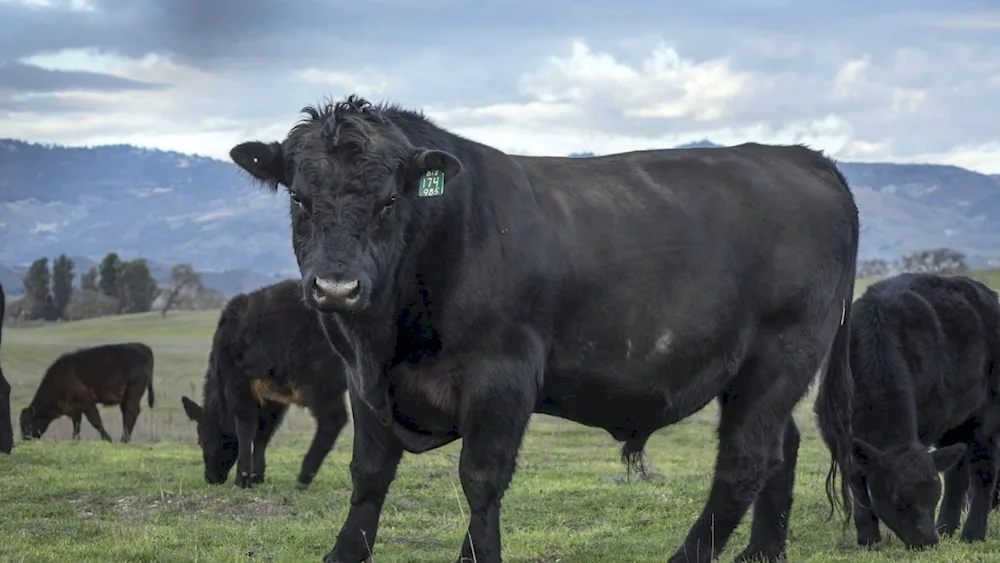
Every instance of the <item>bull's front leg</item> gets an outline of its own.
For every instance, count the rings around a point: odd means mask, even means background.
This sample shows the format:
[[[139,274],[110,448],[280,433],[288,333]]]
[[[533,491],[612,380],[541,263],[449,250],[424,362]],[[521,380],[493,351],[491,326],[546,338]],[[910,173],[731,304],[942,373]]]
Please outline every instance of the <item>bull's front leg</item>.
[[[969,489],[970,479],[970,472],[967,455],[954,466],[945,472],[943,498],[936,524],[939,533],[943,536],[951,536],[959,528],[962,512]]]
[[[882,539],[879,525],[879,521],[872,508],[868,489],[866,476],[859,472],[855,472],[850,475],[843,477],[850,480],[850,485],[853,499],[852,506],[853,517],[856,529],[856,537],[858,545],[864,548],[879,550],[882,546]]]
[[[394,479],[403,451],[402,445],[393,433],[379,422],[372,411],[352,394],[351,399],[354,428],[353,452],[350,467],[353,489],[348,516],[339,533],[335,545],[324,557],[324,563],[361,563],[373,555],[382,507],[389,488]]]
[[[500,526],[501,501],[511,481],[516,468],[516,459],[541,386],[544,361],[544,344],[532,332],[522,329],[510,329],[498,340],[500,347],[492,354],[484,354],[467,363],[468,369],[462,373],[459,428],[463,438],[459,470],[461,484],[470,508],[469,527],[463,543],[459,563],[498,563],[502,562]]]
[[[238,406],[234,414],[234,425],[238,443],[237,473],[233,483],[240,488],[248,488],[254,485],[258,480],[257,474],[253,466],[253,444],[256,438],[259,422],[260,411],[256,403]]]

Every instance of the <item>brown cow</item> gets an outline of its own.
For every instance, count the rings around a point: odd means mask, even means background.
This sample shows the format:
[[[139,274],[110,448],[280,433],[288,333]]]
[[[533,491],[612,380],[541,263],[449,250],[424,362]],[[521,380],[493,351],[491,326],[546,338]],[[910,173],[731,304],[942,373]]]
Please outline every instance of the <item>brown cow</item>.
[[[20,417],[21,432],[24,440],[40,438],[52,421],[63,415],[70,417],[73,423],[73,439],[79,439],[81,415],[85,416],[105,441],[113,441],[103,426],[97,405],[120,405],[123,417],[122,443],[128,442],[140,411],[140,399],[148,388],[148,405],[153,408],[155,400],[152,382],[154,359],[150,346],[137,342],[130,342],[95,346],[63,354],[48,368],[30,405],[22,411]]]
[[[13,431],[11,423],[10,394],[11,388],[3,373],[2,368],[0,368],[0,453],[10,454],[13,447]],[[5,296],[2,285],[0,283],[0,341],[2,341],[2,329],[5,312]]]

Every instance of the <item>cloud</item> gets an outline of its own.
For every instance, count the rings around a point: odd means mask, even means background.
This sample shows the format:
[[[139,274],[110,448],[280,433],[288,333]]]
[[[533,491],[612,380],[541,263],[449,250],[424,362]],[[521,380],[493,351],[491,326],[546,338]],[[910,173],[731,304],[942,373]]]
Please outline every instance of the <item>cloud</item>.
[[[24,92],[52,92],[70,90],[95,91],[110,91],[152,89],[161,89],[165,85],[149,82],[145,82],[98,73],[82,71],[49,70],[33,65],[16,62],[0,62],[0,90]]]
[[[506,151],[533,154],[601,153],[669,146],[704,139],[726,144],[748,141],[809,144],[844,159],[943,162],[1000,173],[1000,44],[995,41],[1000,11],[973,0],[915,0],[906,7],[849,0],[837,4],[808,0],[793,5],[779,0],[707,0],[668,4],[646,0],[623,0],[612,5],[600,0],[501,1],[431,0],[426,2],[309,0],[287,6],[268,0],[170,0],[0,0],[0,20],[14,24],[0,39],[0,127],[7,135],[29,140],[75,144],[126,142],[226,158],[229,147],[248,138],[278,138],[285,134],[304,105],[353,92],[421,109],[443,126]]]

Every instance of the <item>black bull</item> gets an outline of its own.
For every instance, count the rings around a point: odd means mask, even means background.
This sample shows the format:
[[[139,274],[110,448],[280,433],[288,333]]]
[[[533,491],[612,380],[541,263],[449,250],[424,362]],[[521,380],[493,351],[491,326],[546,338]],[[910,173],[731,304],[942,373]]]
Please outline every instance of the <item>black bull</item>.
[[[447,132],[418,113],[355,98],[310,109],[282,143],[247,142],[232,148],[232,160],[275,191],[280,183],[289,191],[294,246],[308,304],[318,310],[330,341],[353,367],[349,384],[354,420],[351,511],[325,561],[356,563],[367,558],[375,540],[381,509],[403,451],[420,453],[463,438],[458,472],[471,512],[461,557],[483,563],[501,561],[500,504],[515,470],[515,461],[532,412],[546,413],[604,429],[623,444],[623,459],[638,463],[649,435],[698,411],[715,398],[721,407],[716,468],[707,503],[671,562],[708,562],[721,551],[753,502],[751,541],[739,558],[778,559],[785,549],[799,436],[791,411],[826,365],[820,408],[835,412],[824,432],[842,439],[849,427],[847,337],[859,233],[857,209],[844,178],[830,160],[806,147],[746,144],[729,148],[643,151],[584,159],[513,156]],[[444,190],[426,190],[420,177],[430,170],[442,171]]]
[[[3,373],[2,368],[0,368],[0,453],[10,454],[13,447],[13,428],[11,422],[10,395],[11,388]],[[0,285],[0,341],[2,341],[2,335],[3,323],[5,315],[5,294],[2,285]]]

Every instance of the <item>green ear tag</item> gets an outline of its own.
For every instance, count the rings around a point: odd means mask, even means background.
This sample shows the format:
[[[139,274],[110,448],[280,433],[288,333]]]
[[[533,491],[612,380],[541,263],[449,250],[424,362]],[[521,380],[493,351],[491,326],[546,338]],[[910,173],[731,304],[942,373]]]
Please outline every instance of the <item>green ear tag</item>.
[[[418,192],[418,197],[435,197],[443,195],[445,188],[445,181],[443,171],[439,170],[430,170],[422,176],[419,183]]]

